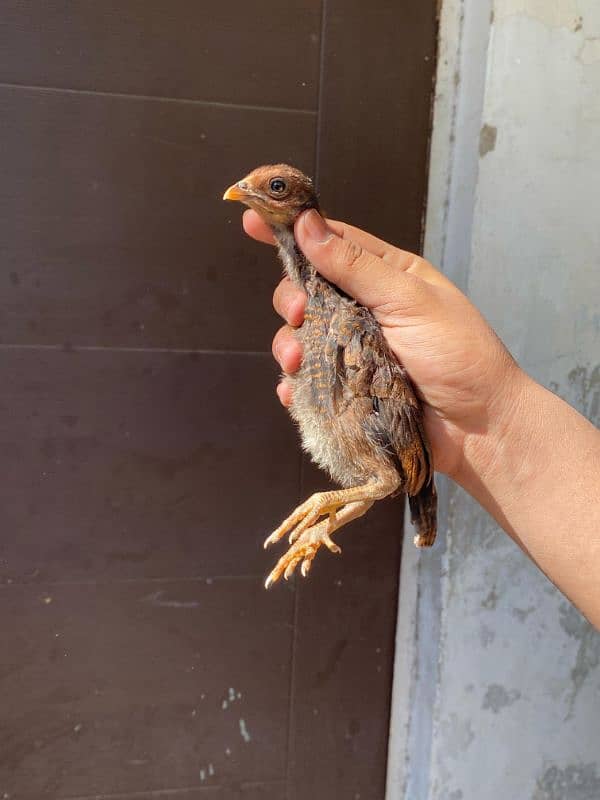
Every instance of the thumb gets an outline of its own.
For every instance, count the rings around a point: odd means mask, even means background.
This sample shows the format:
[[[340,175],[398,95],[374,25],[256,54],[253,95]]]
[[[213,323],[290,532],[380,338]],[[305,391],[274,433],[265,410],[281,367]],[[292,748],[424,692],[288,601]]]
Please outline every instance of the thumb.
[[[418,284],[423,283],[418,278],[397,268],[366,250],[353,240],[340,236],[331,229],[316,210],[312,209],[300,215],[295,225],[295,235],[297,243],[304,254],[320,274],[363,305],[372,308],[392,302],[397,303],[400,295],[407,293],[413,296]]]

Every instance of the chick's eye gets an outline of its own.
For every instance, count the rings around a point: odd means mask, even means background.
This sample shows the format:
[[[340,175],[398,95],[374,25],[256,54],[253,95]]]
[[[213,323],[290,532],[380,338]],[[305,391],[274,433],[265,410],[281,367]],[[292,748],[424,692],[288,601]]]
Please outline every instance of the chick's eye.
[[[284,192],[286,188],[286,184],[284,180],[280,178],[275,178],[270,181],[270,190],[276,194],[280,194]]]

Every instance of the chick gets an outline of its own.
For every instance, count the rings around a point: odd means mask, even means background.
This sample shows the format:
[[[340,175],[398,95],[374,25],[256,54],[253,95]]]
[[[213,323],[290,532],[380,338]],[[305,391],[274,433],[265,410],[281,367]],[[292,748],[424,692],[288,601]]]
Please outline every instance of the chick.
[[[407,372],[390,349],[373,314],[319,275],[297,246],[294,236],[294,223],[303,210],[320,208],[312,181],[299,170],[284,164],[259,167],[225,191],[224,199],[240,201],[256,211],[272,229],[284,269],[291,280],[308,294],[304,322],[297,332],[304,354],[300,370],[291,377],[293,402],[289,410],[299,429],[304,450],[344,489],[316,493],[306,500],[266,539],[265,548],[289,534],[290,547],[266,579],[266,588],[283,576],[288,579],[300,563],[302,576],[307,575],[317,551],[323,545],[336,554],[341,550],[330,536],[349,522],[365,514],[378,499],[406,492],[417,533],[414,542],[419,547],[430,547],[435,540],[437,500],[431,451],[423,424],[422,408]]]

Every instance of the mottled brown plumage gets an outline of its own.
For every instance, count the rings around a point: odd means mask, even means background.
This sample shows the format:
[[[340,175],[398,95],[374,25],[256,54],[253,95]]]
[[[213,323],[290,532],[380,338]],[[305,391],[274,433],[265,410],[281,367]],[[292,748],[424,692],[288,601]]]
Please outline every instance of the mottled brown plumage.
[[[390,350],[379,325],[370,311],[351,300],[318,274],[296,245],[293,228],[297,216],[308,208],[320,209],[311,180],[295,168],[283,164],[259,167],[225,192],[225,199],[238,200],[256,210],[271,227],[288,277],[306,291],[308,297],[304,323],[297,333],[305,352],[300,370],[291,378],[293,391],[292,417],[298,423],[303,445],[315,462],[345,489],[315,494],[299,507],[265,541],[265,547],[289,533],[291,546],[268,577],[267,587],[283,575],[288,579],[299,562],[305,576],[321,544],[338,553],[340,548],[331,540],[331,534],[353,519],[363,515],[378,499],[404,491],[408,495],[413,522],[417,528],[416,546],[432,546],[436,533],[436,501],[432,457],[423,424],[422,410],[408,374]]]

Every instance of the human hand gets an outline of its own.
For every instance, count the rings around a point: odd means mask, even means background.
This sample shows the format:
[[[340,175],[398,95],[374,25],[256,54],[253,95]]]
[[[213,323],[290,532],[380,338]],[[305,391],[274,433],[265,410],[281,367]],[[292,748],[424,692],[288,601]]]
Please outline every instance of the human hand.
[[[380,324],[390,347],[407,369],[424,403],[425,424],[433,452],[435,469],[460,480],[462,470],[473,467],[473,458],[494,458],[489,442],[496,439],[510,418],[521,385],[526,378],[491,328],[464,294],[425,259],[397,248],[345,223],[334,221],[324,222],[316,211],[307,211],[296,221],[295,234],[299,246],[320,274],[370,309]],[[292,330],[303,322],[305,294],[285,278],[274,292],[274,307],[287,323],[276,335],[273,342],[273,352],[284,372],[289,374],[298,370],[302,357],[300,344]],[[244,213],[244,229],[252,238],[273,244],[272,232],[253,210]],[[283,405],[291,404],[291,387],[284,379],[277,389]]]

